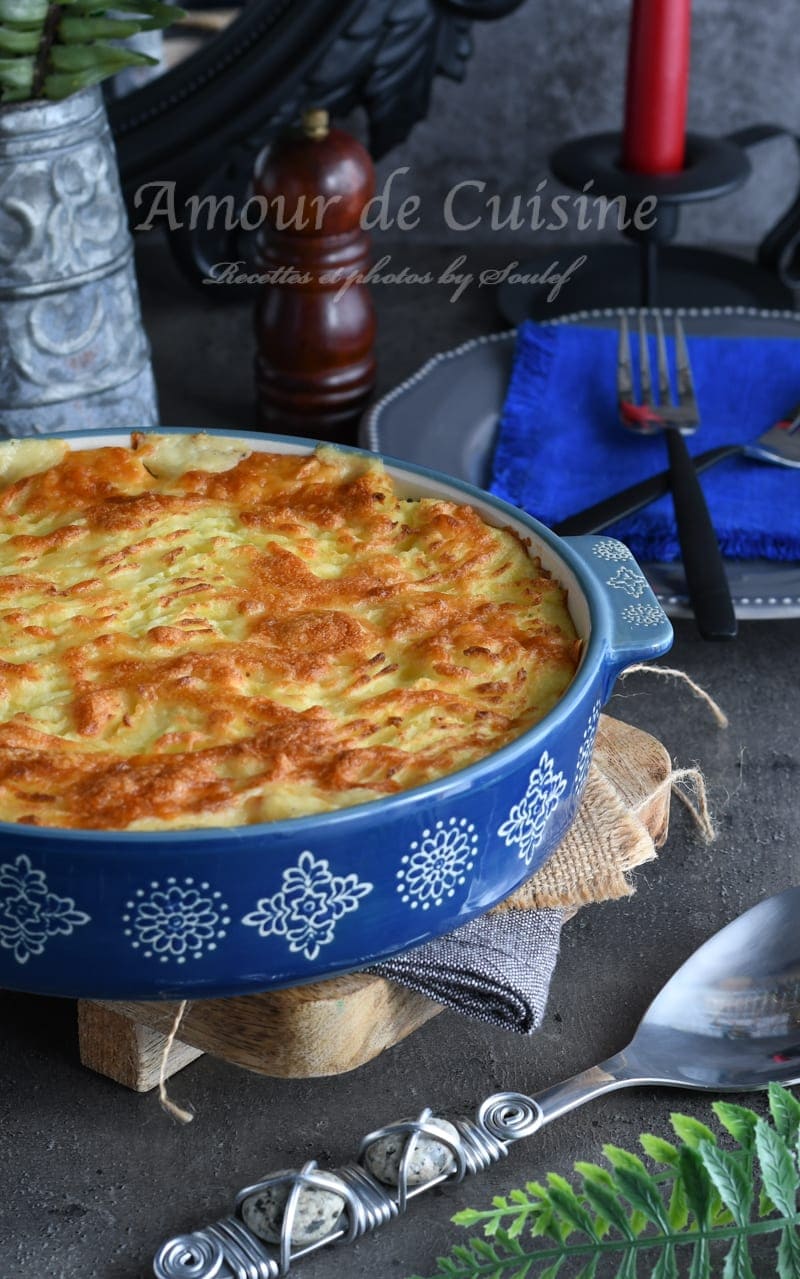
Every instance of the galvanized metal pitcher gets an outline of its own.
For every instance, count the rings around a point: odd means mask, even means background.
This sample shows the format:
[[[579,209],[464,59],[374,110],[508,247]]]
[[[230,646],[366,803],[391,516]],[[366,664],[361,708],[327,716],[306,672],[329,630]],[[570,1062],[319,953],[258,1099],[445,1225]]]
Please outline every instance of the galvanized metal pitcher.
[[[150,426],[158,421],[155,391],[147,341],[142,326],[133,260],[133,247],[120,190],[115,153],[100,88],[91,88],[59,102],[33,102],[0,108],[0,435],[31,435],[66,429]]]

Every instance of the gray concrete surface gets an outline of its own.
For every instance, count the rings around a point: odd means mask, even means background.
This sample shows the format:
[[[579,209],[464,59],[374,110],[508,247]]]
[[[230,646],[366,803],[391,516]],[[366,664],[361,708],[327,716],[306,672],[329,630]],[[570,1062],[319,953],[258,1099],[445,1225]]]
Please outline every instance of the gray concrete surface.
[[[676,805],[669,841],[657,861],[637,871],[633,898],[584,910],[567,925],[545,1025],[530,1039],[516,1037],[446,1013],[374,1062],[347,1076],[311,1081],[271,1081],[204,1057],[173,1080],[173,1096],[196,1111],[195,1123],[182,1129],[162,1112],[154,1095],[136,1096],[79,1066],[73,1004],[21,995],[0,995],[0,1275],[6,1279],[146,1279],[152,1254],[165,1236],[203,1224],[228,1210],[235,1190],[273,1169],[296,1166],[313,1156],[331,1167],[352,1156],[363,1132],[428,1105],[470,1114],[484,1094],[499,1088],[535,1090],[590,1065],[623,1045],[659,985],[710,933],[764,896],[800,881],[797,657],[800,620],[743,624],[739,639],[727,647],[703,643],[689,622],[678,622],[672,660],[708,688],[730,715],[730,728],[720,732],[697,701],[644,676],[633,676],[612,700],[612,713],[660,735],[678,764],[698,763],[707,776],[720,839],[710,848],[699,842],[684,811]],[[642,1088],[608,1096],[561,1120],[479,1179],[438,1190],[414,1203],[409,1217],[348,1249],[331,1249],[299,1264],[295,1273],[308,1279],[369,1279],[430,1273],[435,1258],[463,1235],[449,1220],[461,1206],[488,1206],[492,1196],[552,1169],[567,1172],[576,1158],[598,1159],[603,1142],[632,1146],[643,1129],[667,1135],[671,1110],[708,1116],[710,1097]],[[249,304],[217,308],[178,282],[168,261],[151,244],[141,261],[144,300],[166,423],[246,427],[252,422]],[[487,297],[472,291],[453,306],[435,292],[396,287],[379,293],[381,385],[384,389],[412,370],[427,354],[497,325]],[[756,1273],[776,1273],[767,1251]],[[432,266],[451,255],[448,247],[428,255]]]

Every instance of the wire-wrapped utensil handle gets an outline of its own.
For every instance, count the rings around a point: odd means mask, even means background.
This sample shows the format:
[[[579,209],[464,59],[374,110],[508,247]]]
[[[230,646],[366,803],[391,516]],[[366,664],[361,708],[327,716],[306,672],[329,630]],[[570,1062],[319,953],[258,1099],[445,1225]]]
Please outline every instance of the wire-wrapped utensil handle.
[[[362,1141],[357,1162],[333,1171],[323,1171],[312,1160],[299,1171],[277,1172],[238,1193],[233,1214],[202,1229],[170,1239],[157,1251],[153,1268],[156,1279],[280,1279],[297,1259],[339,1240],[351,1241],[404,1212],[411,1199],[445,1181],[459,1181],[467,1174],[479,1173],[505,1156],[511,1143],[535,1133],[545,1121],[541,1108],[533,1098],[513,1092],[495,1093],[483,1102],[475,1119],[444,1120],[426,1108],[417,1119],[403,1119],[369,1134]]]

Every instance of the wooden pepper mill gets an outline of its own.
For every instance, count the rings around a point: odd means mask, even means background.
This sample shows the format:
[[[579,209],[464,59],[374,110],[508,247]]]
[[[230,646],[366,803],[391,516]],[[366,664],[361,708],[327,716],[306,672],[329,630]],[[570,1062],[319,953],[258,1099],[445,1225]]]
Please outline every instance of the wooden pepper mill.
[[[260,160],[255,175],[255,193],[266,201],[267,214],[258,241],[259,270],[275,281],[265,285],[255,316],[257,345],[256,372],[259,423],[265,428],[342,442],[354,441],[356,424],[373,388],[375,375],[375,314],[368,286],[358,280],[369,268],[369,238],[361,227],[361,216],[375,189],[374,169],[368,152],[348,133],[330,126],[326,110],[306,110],[300,128],[279,139]]]

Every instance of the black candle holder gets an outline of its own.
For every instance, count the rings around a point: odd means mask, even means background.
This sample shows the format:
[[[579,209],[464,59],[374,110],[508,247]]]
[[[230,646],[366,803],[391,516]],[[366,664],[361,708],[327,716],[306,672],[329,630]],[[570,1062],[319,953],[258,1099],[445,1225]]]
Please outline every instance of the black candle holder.
[[[545,319],[563,313],[603,307],[644,306],[752,306],[783,309],[793,308],[797,269],[797,245],[800,240],[800,197],[762,245],[757,264],[731,253],[674,244],[682,207],[722,197],[741,187],[752,174],[747,148],[787,132],[777,126],[763,125],[726,137],[688,134],[685,169],[671,175],[648,175],[625,170],[621,163],[622,138],[619,132],[606,132],[571,140],[557,149],[550,158],[551,172],[566,186],[591,198],[622,199],[629,224],[622,233],[631,243],[573,242],[558,255],[562,267],[586,253],[587,260],[550,303],[547,286],[504,283],[498,290],[498,304],[505,318],[516,325],[526,318]],[[552,239],[532,260],[523,262],[515,273],[524,278],[543,274],[554,259]],[[648,205],[647,226],[637,226],[631,214],[649,197],[655,197],[655,207]]]

